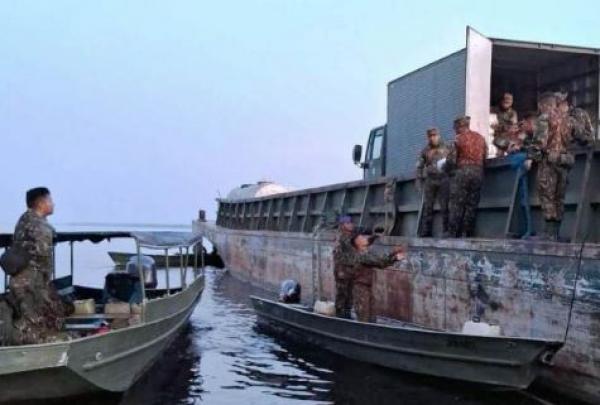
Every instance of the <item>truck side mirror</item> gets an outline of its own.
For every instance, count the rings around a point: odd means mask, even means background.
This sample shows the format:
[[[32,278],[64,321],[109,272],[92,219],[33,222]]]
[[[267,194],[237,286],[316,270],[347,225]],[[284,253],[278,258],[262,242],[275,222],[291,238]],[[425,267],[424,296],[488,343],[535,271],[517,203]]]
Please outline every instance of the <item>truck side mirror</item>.
[[[353,160],[354,164],[359,165],[360,165],[360,163],[362,155],[362,145],[355,145],[353,149]]]

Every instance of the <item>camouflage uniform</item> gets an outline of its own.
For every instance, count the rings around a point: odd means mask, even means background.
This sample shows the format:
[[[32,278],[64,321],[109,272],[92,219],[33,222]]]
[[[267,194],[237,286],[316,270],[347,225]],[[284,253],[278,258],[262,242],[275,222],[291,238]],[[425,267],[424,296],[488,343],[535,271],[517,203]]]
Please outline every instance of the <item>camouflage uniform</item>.
[[[419,237],[432,237],[433,210],[436,198],[440,206],[440,212],[442,217],[444,234],[448,231],[448,205],[449,183],[447,173],[443,170],[438,170],[437,163],[448,156],[448,148],[441,142],[438,146],[427,145],[422,151],[417,162],[417,180],[421,182],[423,187],[423,205],[419,230]]]
[[[506,151],[510,142],[513,141],[517,134],[518,133],[512,130],[513,126],[518,123],[518,116],[516,111],[512,107],[506,110],[499,107],[492,110],[497,116],[498,125],[494,133],[494,144],[498,149],[502,151],[501,155]]]
[[[576,140],[583,144],[589,143],[592,133],[592,129],[588,114],[579,109],[574,109],[571,116],[563,113],[557,110],[548,114],[540,114],[536,121],[534,134],[529,153],[530,157],[538,163],[537,182],[538,194],[546,225],[546,237],[557,239],[560,225],[564,212],[564,200],[568,183],[568,175],[575,162],[574,155],[568,151],[569,145]]]
[[[17,344],[28,344],[44,342],[49,340],[62,328],[63,320],[66,310],[54,288],[50,283],[52,276],[54,230],[47,220],[29,209],[19,220],[16,226],[14,234],[13,245],[19,245],[23,250],[28,252],[30,259],[28,266],[20,272],[10,278],[10,299],[13,304],[14,314],[15,339]]]
[[[480,198],[480,193],[483,180],[483,166],[487,153],[487,145],[483,137],[478,132],[470,131],[466,133],[457,135],[454,144],[450,149],[448,156],[449,164],[455,168],[450,186],[450,197],[449,201],[450,217],[448,229],[450,237],[472,236],[474,233],[477,209]]]
[[[570,125],[572,130],[572,134],[575,140],[583,144],[587,144],[593,140],[594,131],[590,116],[587,111],[581,108],[572,108],[570,112],[569,119]]]
[[[351,243],[352,234],[346,233],[340,231],[333,252],[333,258],[335,287],[336,291],[335,296],[335,300],[336,316],[346,318],[350,318],[352,303],[352,268],[351,261],[346,258],[354,249]]]
[[[356,313],[357,319],[362,322],[375,322],[375,315],[373,309],[373,299],[372,288],[374,272],[373,274],[373,268],[385,268],[391,266],[396,260],[393,254],[388,254],[382,255],[374,253],[369,250],[365,252],[359,252],[351,245],[350,249],[341,258],[341,262],[352,269],[351,285],[352,289],[352,302]]]

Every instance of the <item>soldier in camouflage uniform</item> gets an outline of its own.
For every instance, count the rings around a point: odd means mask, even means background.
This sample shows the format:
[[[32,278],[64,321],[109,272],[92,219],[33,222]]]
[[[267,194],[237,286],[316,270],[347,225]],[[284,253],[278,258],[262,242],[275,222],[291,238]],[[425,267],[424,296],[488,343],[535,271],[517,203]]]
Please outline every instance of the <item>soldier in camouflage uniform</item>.
[[[352,248],[351,240],[354,234],[354,225],[349,216],[339,216],[339,228],[336,243],[333,252],[334,280],[335,280],[335,300],[336,316],[344,318],[350,318],[352,303],[352,266],[348,264],[348,260],[345,260],[345,257]]]
[[[538,193],[545,221],[544,238],[550,240],[558,240],[559,233],[564,211],[564,201],[568,180],[568,174],[575,161],[574,155],[567,149],[574,140],[586,145],[590,141],[591,131],[587,131],[588,126],[584,119],[582,122],[569,115],[569,108],[564,95],[548,92],[541,95],[538,100],[539,115],[536,121],[533,139],[529,152],[530,156],[538,164]]]
[[[45,188],[37,188],[27,191],[27,201],[28,209],[20,218],[16,226],[13,238],[13,246],[19,246],[20,250],[27,252],[29,260],[27,267],[15,275],[11,277],[9,285],[10,299],[14,307],[14,323],[16,344],[30,344],[51,341],[62,327],[66,309],[55,289],[50,283],[52,278],[54,229],[47,221],[46,217],[53,213],[53,204],[49,191]]]
[[[418,235],[421,237],[432,237],[433,211],[434,205],[437,199],[440,206],[440,211],[443,223],[443,233],[447,235],[448,229],[448,205],[449,183],[447,172],[444,170],[443,165],[448,154],[448,149],[444,144],[437,128],[431,128],[427,130],[428,144],[422,151],[417,162],[417,171],[416,175],[418,187],[423,189],[423,205]]]
[[[450,210],[449,237],[459,237],[463,236],[470,237],[474,235],[477,208],[480,198],[480,193],[483,180],[483,165],[488,151],[486,142],[483,136],[469,129],[470,121],[468,117],[459,117],[454,122],[454,128],[457,136],[448,154],[447,163],[454,171],[451,181],[449,206]]]
[[[493,126],[494,132],[494,145],[498,148],[500,156],[503,156],[507,151],[509,143],[514,140],[514,136],[518,133],[518,117],[517,113],[513,108],[513,96],[511,93],[505,92],[497,107],[492,109],[492,113],[495,113],[497,118],[497,123]]]
[[[373,310],[373,297],[372,288],[374,276],[374,268],[378,268],[382,269],[390,266],[395,262],[403,259],[405,255],[403,247],[397,247],[393,249],[391,253],[382,255],[372,252],[369,248],[375,238],[369,235],[369,232],[361,232],[354,235],[351,240],[351,249],[347,250],[341,258],[341,261],[352,268],[352,302],[356,313],[357,319],[362,322],[375,322],[375,314]]]

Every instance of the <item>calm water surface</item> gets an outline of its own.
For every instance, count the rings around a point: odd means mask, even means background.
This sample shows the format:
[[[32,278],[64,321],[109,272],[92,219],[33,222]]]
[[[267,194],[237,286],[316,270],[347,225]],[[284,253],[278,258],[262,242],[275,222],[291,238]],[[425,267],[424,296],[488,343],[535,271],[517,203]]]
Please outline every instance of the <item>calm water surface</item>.
[[[348,360],[312,347],[300,346],[263,333],[255,328],[255,316],[248,297],[252,294],[263,295],[267,293],[235,279],[226,271],[207,268],[206,273],[206,289],[189,323],[173,344],[142,379],[123,396],[101,396],[66,402],[104,405],[163,404],[355,404],[504,404],[519,405],[544,403],[520,393],[495,390],[476,386],[393,371]],[[111,269],[111,263],[106,254],[107,250],[134,250],[133,242],[122,240],[100,245],[80,244],[76,252],[76,283],[102,286],[104,274]],[[68,273],[68,250],[63,247],[58,251],[57,266],[59,275]],[[565,403],[551,398],[551,403]]]

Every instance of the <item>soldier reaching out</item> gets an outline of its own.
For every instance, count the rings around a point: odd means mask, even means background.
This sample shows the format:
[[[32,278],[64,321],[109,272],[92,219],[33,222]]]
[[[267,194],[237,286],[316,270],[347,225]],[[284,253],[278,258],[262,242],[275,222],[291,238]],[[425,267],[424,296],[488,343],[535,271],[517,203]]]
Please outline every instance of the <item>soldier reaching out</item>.
[[[357,320],[364,322],[375,322],[375,315],[373,309],[373,299],[372,286],[374,278],[374,268],[380,268],[382,269],[390,266],[395,262],[405,258],[405,247],[396,247],[390,253],[381,255],[375,253],[370,250],[371,245],[376,238],[368,233],[370,232],[355,232],[351,240],[351,245],[346,246],[347,250],[343,251],[340,257],[340,261],[351,270],[352,303],[356,312]]]
[[[350,216],[343,215],[338,218],[339,227],[337,238],[333,253],[334,278],[335,282],[335,301],[336,317],[350,318],[352,303],[352,266],[348,264],[344,257],[352,249],[351,240],[354,234],[354,226]]]

